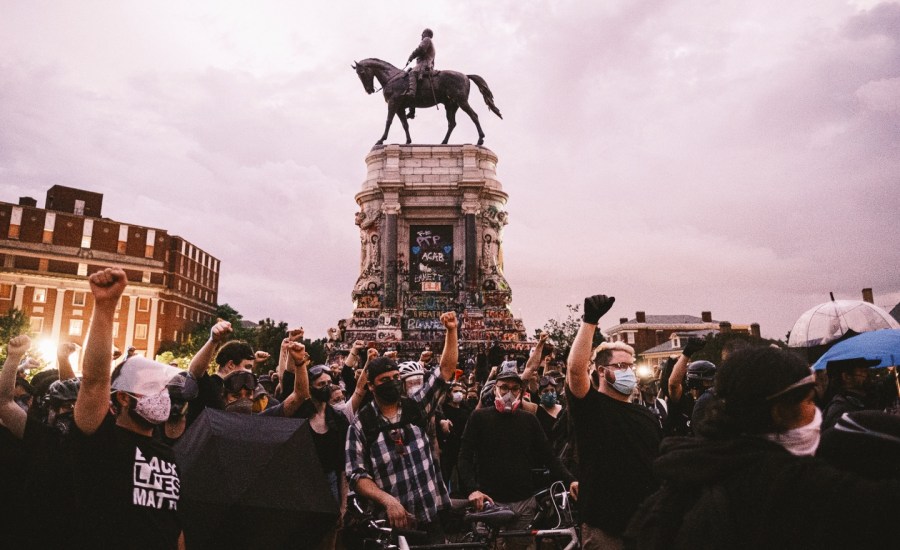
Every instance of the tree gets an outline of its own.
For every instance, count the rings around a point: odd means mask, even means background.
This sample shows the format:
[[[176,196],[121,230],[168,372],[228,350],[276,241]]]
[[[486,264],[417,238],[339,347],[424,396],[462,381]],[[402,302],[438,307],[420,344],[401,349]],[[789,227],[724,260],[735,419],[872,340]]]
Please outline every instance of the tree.
[[[546,322],[542,329],[535,329],[535,339],[543,331],[548,333],[548,340],[556,346],[557,350],[557,357],[562,358],[566,358],[582,322],[580,312],[580,305],[567,304],[568,316],[563,320],[551,319]],[[594,334],[592,346],[596,346],[606,340],[599,329]]]
[[[30,332],[30,319],[23,311],[13,308],[0,317],[0,341],[3,345],[3,349],[0,352],[0,364],[6,360],[6,344],[14,337],[21,334],[26,334]]]

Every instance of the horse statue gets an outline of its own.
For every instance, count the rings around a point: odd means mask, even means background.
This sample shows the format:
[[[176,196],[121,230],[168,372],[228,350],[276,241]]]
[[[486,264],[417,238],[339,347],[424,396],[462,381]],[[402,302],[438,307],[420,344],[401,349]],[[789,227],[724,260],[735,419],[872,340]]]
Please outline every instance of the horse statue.
[[[374,58],[369,58],[355,63],[351,66],[356,72],[361,81],[366,92],[370,94],[375,93],[373,79],[377,79],[381,86],[385,100],[388,105],[387,120],[383,136],[375,143],[380,146],[387,138],[394,116],[398,116],[406,134],[406,144],[410,144],[411,140],[407,118],[413,118],[406,114],[406,109],[426,108],[441,104],[445,106],[448,128],[442,144],[447,144],[450,136],[456,125],[455,119],[457,110],[461,108],[471,118],[477,129],[479,137],[477,144],[482,145],[485,137],[477,114],[468,103],[470,80],[478,87],[489,109],[502,119],[502,115],[493,100],[493,95],[484,79],[477,75],[467,75],[454,71],[435,71],[424,77],[418,87],[415,97],[406,96],[408,74],[387,62]]]

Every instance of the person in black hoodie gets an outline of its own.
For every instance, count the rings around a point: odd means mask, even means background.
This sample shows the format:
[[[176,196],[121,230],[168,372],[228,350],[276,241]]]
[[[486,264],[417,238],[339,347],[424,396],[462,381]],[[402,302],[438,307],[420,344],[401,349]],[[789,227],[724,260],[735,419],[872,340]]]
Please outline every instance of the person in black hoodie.
[[[818,445],[822,415],[813,403],[815,378],[804,361],[790,352],[768,347],[748,349],[736,353],[717,371],[715,400],[710,404],[709,430],[704,430],[705,437],[674,437],[664,440],[653,470],[662,483],[660,489],[644,502],[633,517],[625,536],[627,548],[879,548],[894,545],[895,526],[887,519],[900,504],[900,483],[888,480],[872,481],[838,470],[813,457]]]

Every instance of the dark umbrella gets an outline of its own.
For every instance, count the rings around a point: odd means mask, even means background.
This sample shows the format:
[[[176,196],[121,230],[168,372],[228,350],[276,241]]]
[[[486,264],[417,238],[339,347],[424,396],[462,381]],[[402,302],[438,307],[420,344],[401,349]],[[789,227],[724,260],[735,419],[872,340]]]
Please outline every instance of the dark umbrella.
[[[310,548],[317,545],[322,535],[335,525],[338,511],[315,451],[315,447],[305,420],[228,413],[207,408],[174,447],[180,469],[181,488],[179,510],[183,522],[187,546],[191,548]]]

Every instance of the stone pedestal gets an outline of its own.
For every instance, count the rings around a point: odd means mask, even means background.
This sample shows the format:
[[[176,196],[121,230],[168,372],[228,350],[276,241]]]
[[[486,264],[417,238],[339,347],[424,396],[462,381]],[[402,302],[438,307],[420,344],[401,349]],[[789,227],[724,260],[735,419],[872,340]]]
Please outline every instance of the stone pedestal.
[[[470,145],[387,145],[373,148],[367,156],[367,177],[355,199],[360,207],[355,220],[360,229],[360,275],[351,294],[355,305],[352,317],[344,321],[342,339],[345,346],[356,340],[390,342],[403,354],[416,354],[428,345],[439,352],[445,332],[438,316],[443,312],[455,309],[461,318],[460,346],[471,351],[496,339],[506,350],[528,350],[523,322],[514,318],[508,307],[513,295],[503,272],[502,232],[509,219],[505,210],[508,197],[496,175],[497,156],[487,148]]]

